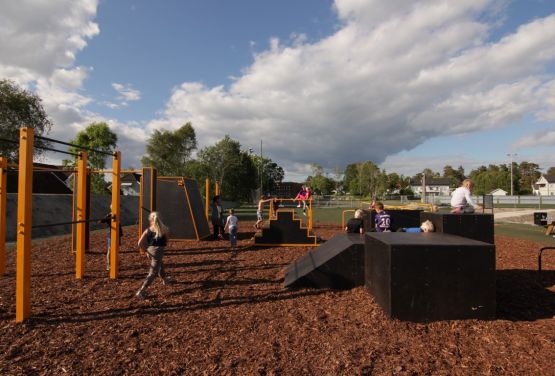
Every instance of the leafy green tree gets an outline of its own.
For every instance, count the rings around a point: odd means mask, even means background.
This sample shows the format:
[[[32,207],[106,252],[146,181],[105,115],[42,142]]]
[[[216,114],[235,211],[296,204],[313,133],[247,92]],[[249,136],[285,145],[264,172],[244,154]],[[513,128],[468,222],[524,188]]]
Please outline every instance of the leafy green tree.
[[[546,173],[546,175],[555,175],[555,166],[551,166],[553,167],[549,167]]]
[[[197,147],[196,133],[191,123],[187,123],[175,131],[159,130],[154,130],[147,142],[146,150],[146,154],[141,160],[143,166],[148,166],[156,168],[159,175],[172,176],[186,176],[187,164],[192,161],[192,153]]]
[[[256,181],[260,182],[260,173],[262,177],[262,186],[264,192],[269,191],[267,192],[273,191],[277,184],[282,182],[284,177],[284,169],[271,159],[266,157],[260,158],[260,156],[254,155],[249,155],[254,165],[256,173]],[[257,183],[256,188],[261,184]]]
[[[48,117],[42,105],[42,101],[39,96],[29,91],[20,88],[17,84],[10,80],[2,79],[0,83],[0,137],[12,140],[19,140],[19,128],[26,127],[34,128],[35,135],[39,136],[48,134],[52,126],[52,122]],[[0,156],[6,157],[11,161],[16,161],[18,158],[18,145],[0,140]],[[51,145],[46,141],[35,138],[35,144],[34,155],[41,155],[44,151],[38,147]]]
[[[312,175],[308,177],[306,183],[316,194],[325,195],[330,195],[335,185],[334,181],[328,177],[324,175],[324,171],[321,165],[315,164],[311,164]]]
[[[475,184],[474,194],[479,195],[487,194],[493,190],[499,188],[510,191],[510,169],[505,165],[489,165],[488,167],[482,166],[474,170],[472,170],[469,176]]]
[[[459,168],[455,170],[452,166],[448,165],[446,165],[443,170],[443,177],[449,179],[451,183],[451,188],[454,188],[460,186],[460,185],[465,178],[464,174],[464,170],[462,166],[459,166]]]
[[[108,125],[104,122],[92,123],[83,130],[77,133],[76,137],[69,142],[71,143],[85,147],[91,148],[105,152],[113,152],[117,144],[117,135],[111,131]],[[88,165],[94,169],[104,169],[106,166],[106,160],[110,157],[102,153],[87,151],[87,157]],[[102,194],[106,193],[106,182],[103,174],[91,174],[91,192],[98,194]],[[75,160],[64,160],[65,165],[75,166]],[[74,148],[68,150],[77,154],[82,149]]]
[[[519,182],[519,186],[520,188],[518,192],[519,194],[524,195],[532,194],[533,190],[533,184],[538,180],[541,175],[538,164],[530,162],[524,161],[519,164],[518,169],[520,177]]]

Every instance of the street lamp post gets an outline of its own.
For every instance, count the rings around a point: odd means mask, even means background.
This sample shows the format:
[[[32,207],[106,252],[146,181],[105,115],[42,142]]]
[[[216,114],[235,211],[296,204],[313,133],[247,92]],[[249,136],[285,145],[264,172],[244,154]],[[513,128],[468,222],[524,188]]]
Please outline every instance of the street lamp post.
[[[510,162],[510,195],[513,196],[513,158],[517,156],[517,153],[508,153],[507,156],[511,157]]]

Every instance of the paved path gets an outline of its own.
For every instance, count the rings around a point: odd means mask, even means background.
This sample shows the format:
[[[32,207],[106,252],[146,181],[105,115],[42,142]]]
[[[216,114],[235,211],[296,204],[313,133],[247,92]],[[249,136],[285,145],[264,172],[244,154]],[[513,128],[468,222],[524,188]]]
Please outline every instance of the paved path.
[[[495,213],[494,216],[495,219],[503,219],[512,217],[516,217],[528,215],[533,215],[533,213],[538,212],[547,212],[549,216],[554,216],[555,212],[555,210],[551,209],[550,210],[532,209],[528,209],[524,210],[514,211],[509,212],[505,212]]]

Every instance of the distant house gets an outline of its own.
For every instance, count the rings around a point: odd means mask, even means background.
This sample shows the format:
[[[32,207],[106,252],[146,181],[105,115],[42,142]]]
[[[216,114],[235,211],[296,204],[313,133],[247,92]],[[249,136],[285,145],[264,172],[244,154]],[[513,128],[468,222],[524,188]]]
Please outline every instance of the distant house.
[[[447,178],[426,178],[426,195],[439,196],[449,196],[451,191],[450,192],[450,187],[451,181]],[[410,185],[411,183],[411,190],[414,192],[415,196],[422,196],[422,181],[419,179],[412,179]]]
[[[488,193],[488,195],[499,196],[505,196],[509,193],[508,192],[500,188],[498,188]]]
[[[121,191],[124,196],[140,196],[140,182],[141,174],[130,173],[128,174],[124,174],[121,179]]]
[[[38,163],[34,163],[34,167],[40,168],[42,170],[34,170],[33,175],[32,194],[72,194],[72,190],[68,186],[68,180],[71,176],[73,172],[68,172],[62,171],[64,166],[58,166]],[[7,170],[7,193],[18,193],[18,170]]]
[[[555,196],[555,175],[542,175],[536,182],[534,185],[534,194],[544,196]]]

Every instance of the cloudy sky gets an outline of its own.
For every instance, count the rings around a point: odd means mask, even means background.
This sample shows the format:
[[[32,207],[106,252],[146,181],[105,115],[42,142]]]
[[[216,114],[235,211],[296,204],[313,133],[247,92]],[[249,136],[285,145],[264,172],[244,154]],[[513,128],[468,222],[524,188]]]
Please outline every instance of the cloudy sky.
[[[305,179],[309,163],[318,163],[330,171],[351,162],[372,160],[388,170],[411,175],[427,167],[439,170],[446,164],[462,165],[468,170],[482,164],[509,162],[509,153],[517,160],[533,160],[545,168],[555,165],[552,151],[555,140],[555,0],[289,0],[271,1],[249,0],[168,0],[160,2],[139,0],[0,0],[0,78],[8,78],[40,94],[55,125],[50,136],[68,140],[92,121],[106,121],[118,135],[125,165],[139,167],[146,140],[154,129],[176,129],[189,120],[196,129],[200,147],[211,144],[227,134],[240,141],[244,148],[258,150],[263,139],[263,152],[286,168],[288,180]]]

